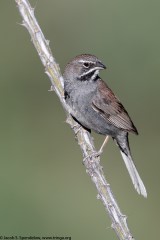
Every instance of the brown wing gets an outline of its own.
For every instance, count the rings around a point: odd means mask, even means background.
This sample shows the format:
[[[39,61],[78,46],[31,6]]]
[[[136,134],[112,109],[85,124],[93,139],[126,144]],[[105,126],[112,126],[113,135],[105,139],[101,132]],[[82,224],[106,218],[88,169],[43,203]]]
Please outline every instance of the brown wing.
[[[97,93],[93,99],[92,104],[92,106],[95,110],[99,112],[104,119],[115,126],[120,129],[138,134],[138,132],[132,121],[129,116],[127,112],[116,96],[114,94],[110,88],[100,79],[96,82],[98,82],[98,88]]]

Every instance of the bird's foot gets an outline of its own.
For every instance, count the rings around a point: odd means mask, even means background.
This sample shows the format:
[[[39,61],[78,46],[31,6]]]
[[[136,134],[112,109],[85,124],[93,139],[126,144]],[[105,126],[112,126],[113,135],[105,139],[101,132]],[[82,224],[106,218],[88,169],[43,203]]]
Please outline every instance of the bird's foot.
[[[83,165],[87,159],[88,160],[91,162],[93,162],[96,161],[92,159],[96,159],[95,158],[97,159],[100,155],[100,152],[98,151],[99,152],[94,152],[90,154],[84,158],[83,159]]]
[[[70,127],[74,130],[75,134],[76,136],[80,130],[82,127],[82,126],[77,123],[76,123]]]

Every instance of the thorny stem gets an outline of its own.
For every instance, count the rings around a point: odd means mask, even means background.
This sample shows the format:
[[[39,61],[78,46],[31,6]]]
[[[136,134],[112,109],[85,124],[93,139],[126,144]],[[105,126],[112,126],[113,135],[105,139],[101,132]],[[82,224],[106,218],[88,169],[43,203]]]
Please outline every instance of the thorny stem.
[[[127,225],[126,217],[121,212],[116,200],[106,179],[103,172],[102,167],[100,164],[100,158],[94,147],[93,140],[90,134],[73,120],[69,113],[70,112],[69,107],[65,102],[63,92],[63,79],[59,67],[54,58],[50,49],[48,40],[46,40],[34,15],[34,10],[31,6],[28,0],[15,0],[16,3],[23,20],[22,25],[26,27],[30,34],[32,41],[45,68],[45,72],[48,76],[50,80],[51,84],[51,90],[54,90],[58,96],[68,116],[67,121],[73,130],[82,151],[84,159],[84,164],[86,168],[86,172],[90,175],[92,181],[95,185],[98,193],[97,198],[101,200],[103,204],[111,219],[112,227],[120,240],[134,240]]]

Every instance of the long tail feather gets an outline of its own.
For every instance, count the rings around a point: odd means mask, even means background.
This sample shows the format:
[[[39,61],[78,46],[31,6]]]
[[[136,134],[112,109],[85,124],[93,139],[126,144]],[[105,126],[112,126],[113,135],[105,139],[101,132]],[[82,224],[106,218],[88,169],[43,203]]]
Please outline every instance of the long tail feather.
[[[135,165],[134,164],[134,163],[130,155],[127,156],[124,152],[120,151],[123,158],[123,159],[128,171],[134,186],[138,193],[144,196],[145,197],[147,197],[147,192],[142,180],[140,177]]]

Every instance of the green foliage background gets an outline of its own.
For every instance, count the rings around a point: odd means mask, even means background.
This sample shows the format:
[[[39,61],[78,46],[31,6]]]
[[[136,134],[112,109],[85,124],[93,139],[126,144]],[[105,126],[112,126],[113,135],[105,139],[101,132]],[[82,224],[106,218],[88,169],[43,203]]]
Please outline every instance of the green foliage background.
[[[75,240],[88,239],[118,239],[112,230],[109,217],[105,214],[104,209],[100,201],[96,199],[96,191],[88,176],[82,163],[82,156],[79,148],[69,127],[65,122],[65,115],[57,97],[53,92],[48,92],[50,84],[30,39],[28,32],[17,23],[21,23],[21,18],[13,0],[0,0],[0,7],[0,143],[0,235],[13,236],[70,236]],[[159,153],[160,117],[160,93],[160,32],[159,28],[160,16],[160,2],[156,0],[151,1],[145,0],[101,0],[97,1],[93,0],[46,0],[31,0],[32,7],[36,5],[35,14],[46,37],[50,42],[53,53],[62,70],[69,59],[80,53],[91,53],[97,55],[109,67],[101,75],[118,96],[128,110],[140,133],[138,137],[131,135],[130,140],[133,155],[138,169],[148,190],[148,196],[147,200],[137,194],[132,185],[118,150],[111,139],[102,157],[102,163],[106,176],[109,181],[122,210],[128,217],[128,222],[135,239],[157,239],[159,235],[160,187],[159,189],[160,177],[159,171],[160,165]],[[97,149],[103,141],[103,137],[94,134]]]

